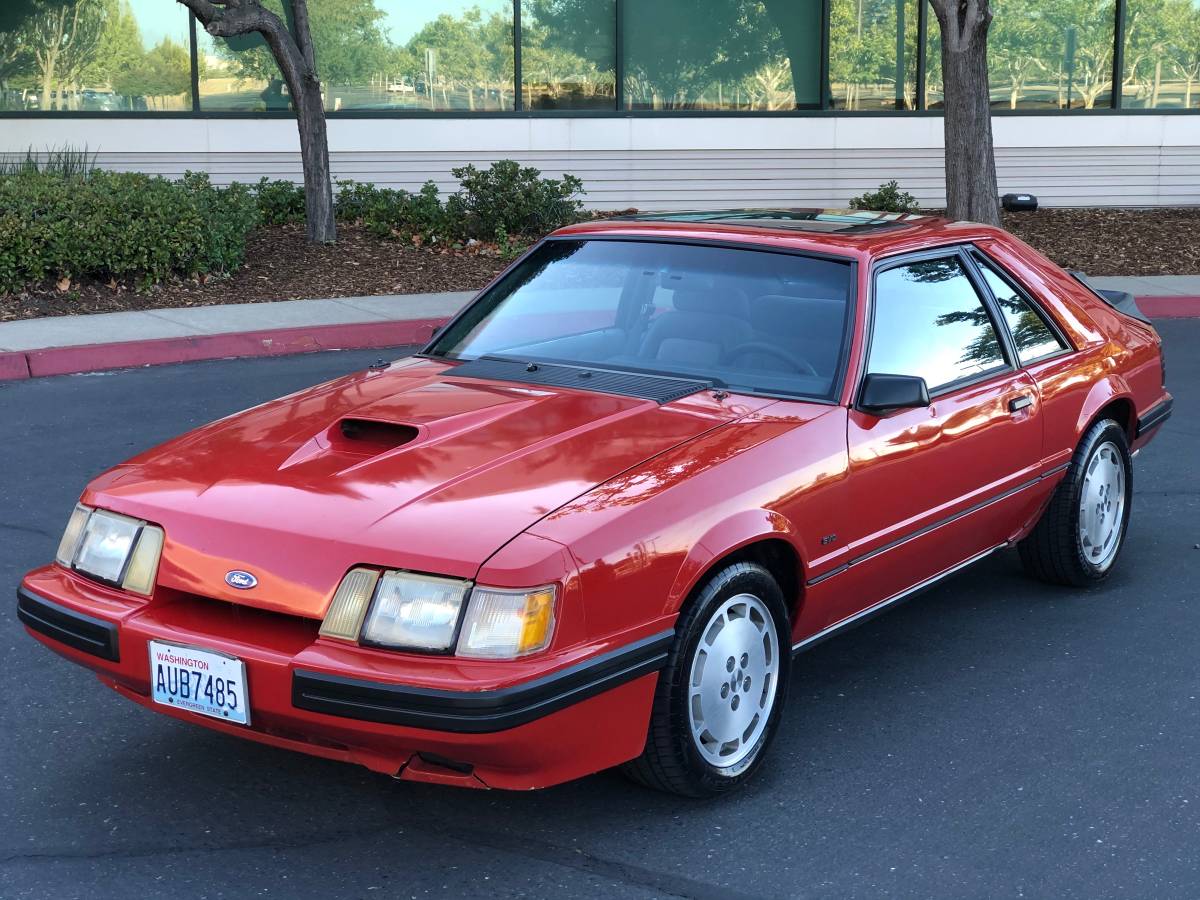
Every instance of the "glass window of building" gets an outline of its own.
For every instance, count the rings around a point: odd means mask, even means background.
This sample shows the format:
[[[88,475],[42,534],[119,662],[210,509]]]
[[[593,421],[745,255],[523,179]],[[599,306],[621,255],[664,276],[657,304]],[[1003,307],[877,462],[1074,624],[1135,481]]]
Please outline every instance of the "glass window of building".
[[[316,56],[328,110],[435,110],[482,111],[514,109],[514,41],[512,0],[434,0],[420,5],[398,0],[309,0],[308,7]],[[210,110],[246,110],[287,109],[287,88],[263,41],[257,35],[212,40],[201,30],[198,41],[202,65],[200,95],[202,108]]]
[[[61,0],[55,3],[0,3],[0,110],[34,112],[57,111],[113,112],[182,111],[191,110],[191,71],[187,10],[181,6],[156,0]]]
[[[1114,0],[1057,0],[1053,4],[1035,0],[993,0],[994,17],[989,30],[988,55],[991,102],[993,109],[1082,109],[1105,108],[1112,106],[1112,77],[1116,8]],[[929,15],[926,98],[927,108],[942,108],[942,91],[940,30],[935,16]]]
[[[915,107],[918,34],[918,0],[831,0],[829,32],[829,99],[832,108],[846,110],[910,109]]]
[[[1200,109],[1200,0],[1128,0],[1124,38],[1124,71],[1122,75],[1122,104],[1128,108]]]
[[[820,70],[821,0],[626,0],[623,11],[623,39],[626,104],[632,109],[775,110],[818,107],[820,103]]]
[[[545,109],[615,109],[616,0],[523,0],[521,16],[522,72],[523,103],[526,109],[538,110]]]

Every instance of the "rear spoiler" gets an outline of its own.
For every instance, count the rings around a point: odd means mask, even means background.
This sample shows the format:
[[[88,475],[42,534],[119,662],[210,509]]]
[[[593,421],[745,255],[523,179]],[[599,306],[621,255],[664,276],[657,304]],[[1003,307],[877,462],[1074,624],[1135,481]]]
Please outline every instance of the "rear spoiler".
[[[1138,308],[1135,297],[1131,293],[1124,291],[1101,289],[1092,285],[1085,274],[1076,270],[1068,270],[1069,274],[1095,294],[1112,308],[1126,315],[1152,325],[1151,320]]]

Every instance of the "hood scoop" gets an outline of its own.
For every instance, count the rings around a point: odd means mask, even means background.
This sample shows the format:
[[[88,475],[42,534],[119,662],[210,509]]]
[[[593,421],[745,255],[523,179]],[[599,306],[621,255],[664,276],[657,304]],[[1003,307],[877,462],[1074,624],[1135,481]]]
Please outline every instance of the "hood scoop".
[[[279,472],[305,465],[318,467],[327,475],[348,471],[358,465],[389,453],[414,441],[420,436],[422,430],[412,425],[362,417],[345,417],[307,441],[279,466]]]
[[[346,417],[340,420],[330,434],[333,449],[356,454],[372,456],[395,449],[416,439],[420,431],[412,425],[370,419]]]

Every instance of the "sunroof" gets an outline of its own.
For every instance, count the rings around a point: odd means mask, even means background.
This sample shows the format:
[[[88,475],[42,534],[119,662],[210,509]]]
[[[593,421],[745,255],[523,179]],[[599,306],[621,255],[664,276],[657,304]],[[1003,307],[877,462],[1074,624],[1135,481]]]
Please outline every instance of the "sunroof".
[[[649,221],[706,224],[739,225],[750,227],[775,228],[811,232],[846,234],[861,234],[913,224],[926,217],[917,214],[823,209],[730,209],[732,210],[649,213],[618,218],[624,221]]]

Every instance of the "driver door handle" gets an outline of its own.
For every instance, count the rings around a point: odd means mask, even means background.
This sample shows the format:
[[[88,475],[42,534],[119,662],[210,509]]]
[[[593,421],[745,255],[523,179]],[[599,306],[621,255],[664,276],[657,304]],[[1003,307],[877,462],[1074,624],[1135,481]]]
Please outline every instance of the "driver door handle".
[[[1008,404],[1009,411],[1014,413],[1032,406],[1033,402],[1032,398],[1027,395],[1021,395],[1010,400]]]

